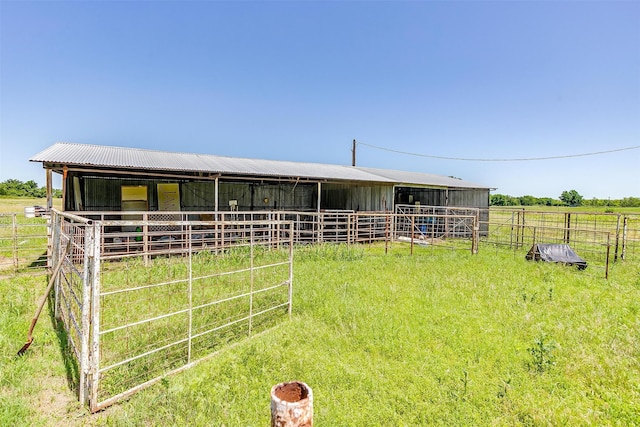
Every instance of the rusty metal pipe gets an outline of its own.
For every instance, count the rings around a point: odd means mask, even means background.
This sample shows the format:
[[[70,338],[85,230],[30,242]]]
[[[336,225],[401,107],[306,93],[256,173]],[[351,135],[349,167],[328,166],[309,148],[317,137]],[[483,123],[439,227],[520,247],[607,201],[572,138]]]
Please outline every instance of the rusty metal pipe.
[[[49,281],[48,285],[42,297],[33,317],[28,330],[27,342],[21,347],[17,354],[18,356],[22,356],[27,350],[33,342],[33,331],[53,286],[60,270],[64,262],[65,258],[68,254],[71,247],[71,239],[68,240],[65,250],[54,269]]]
[[[313,427],[313,399],[312,390],[307,384],[297,381],[282,383],[272,386],[271,393],[271,427]]]

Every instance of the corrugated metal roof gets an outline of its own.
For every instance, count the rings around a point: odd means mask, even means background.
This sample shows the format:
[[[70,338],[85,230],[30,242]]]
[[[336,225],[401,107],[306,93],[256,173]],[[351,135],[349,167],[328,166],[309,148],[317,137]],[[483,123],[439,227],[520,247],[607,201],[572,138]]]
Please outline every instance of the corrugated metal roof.
[[[432,186],[449,187],[488,189],[489,187],[481,185],[460,179],[445,176],[416,172],[360,167],[359,169],[376,175],[381,176],[393,181],[398,184],[415,184]]]
[[[298,177],[308,179],[318,179],[371,182],[430,185],[448,187],[483,188],[487,187],[451,178],[431,174],[326,164],[241,158],[210,155],[160,151],[130,148],[69,143],[57,143],[28,159],[34,162],[57,163],[66,165],[139,169],[139,170],[196,172],[270,177]]]

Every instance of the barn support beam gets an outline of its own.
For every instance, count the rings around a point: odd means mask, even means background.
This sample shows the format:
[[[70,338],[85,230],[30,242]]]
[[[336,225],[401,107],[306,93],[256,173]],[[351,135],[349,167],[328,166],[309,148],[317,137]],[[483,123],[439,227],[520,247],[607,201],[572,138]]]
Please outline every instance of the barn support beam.
[[[216,177],[214,183],[214,208],[215,212],[218,212],[219,208],[219,177]]]
[[[66,203],[68,198],[67,197],[67,187],[68,169],[66,166],[63,168],[62,187],[62,210],[65,211],[67,210],[67,206]]]
[[[52,208],[52,204],[53,206],[52,200],[53,196],[52,185],[52,170],[50,169],[46,169],[46,193],[47,203],[46,207],[48,213]]]

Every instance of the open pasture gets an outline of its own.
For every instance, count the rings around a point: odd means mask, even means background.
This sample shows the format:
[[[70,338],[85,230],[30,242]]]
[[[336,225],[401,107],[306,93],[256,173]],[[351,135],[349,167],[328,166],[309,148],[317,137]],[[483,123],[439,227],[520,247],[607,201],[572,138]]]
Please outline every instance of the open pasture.
[[[297,248],[294,257],[293,317],[257,335],[224,348],[214,357],[182,373],[170,377],[100,413],[91,415],[77,403],[73,388],[76,367],[64,364],[65,338],[50,317],[44,316],[36,329],[36,340],[24,358],[13,357],[23,342],[35,301],[46,285],[43,277],[19,277],[0,281],[1,316],[0,425],[197,425],[256,426],[269,424],[269,389],[276,383],[297,379],[310,385],[314,393],[315,422],[319,425],[363,426],[422,425],[640,425],[640,276],[637,263],[616,263],[610,280],[558,265],[529,262],[512,251],[489,247],[477,254],[443,248],[417,246],[411,257],[406,244],[394,244],[394,250],[385,255],[383,245],[359,246],[326,245]]]

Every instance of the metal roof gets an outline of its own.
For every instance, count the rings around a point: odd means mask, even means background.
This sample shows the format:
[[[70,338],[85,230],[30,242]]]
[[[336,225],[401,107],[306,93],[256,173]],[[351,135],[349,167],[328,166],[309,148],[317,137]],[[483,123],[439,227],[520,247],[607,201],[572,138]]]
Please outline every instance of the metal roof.
[[[139,170],[160,171],[188,172],[242,176],[282,177],[327,180],[373,182],[395,184],[410,184],[449,187],[480,188],[487,189],[487,187],[448,177],[422,173],[315,163],[267,160],[151,150],[109,146],[104,146],[61,142],[53,145],[30,158],[29,161],[83,167],[135,169]]]
[[[452,187],[461,188],[466,188],[489,189],[489,187],[460,179],[451,177],[417,172],[382,169],[359,167],[359,169],[391,180],[397,184],[436,186],[452,188]]]

